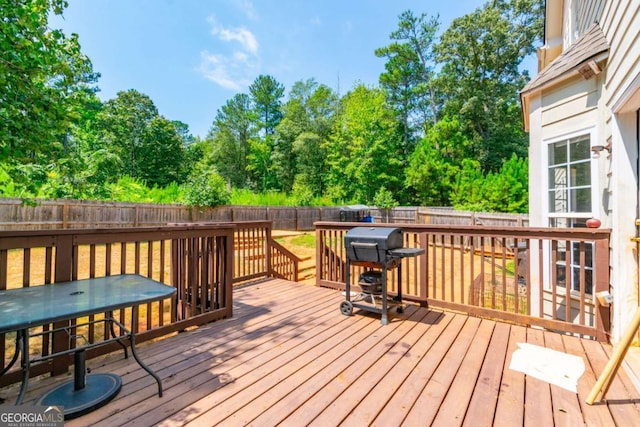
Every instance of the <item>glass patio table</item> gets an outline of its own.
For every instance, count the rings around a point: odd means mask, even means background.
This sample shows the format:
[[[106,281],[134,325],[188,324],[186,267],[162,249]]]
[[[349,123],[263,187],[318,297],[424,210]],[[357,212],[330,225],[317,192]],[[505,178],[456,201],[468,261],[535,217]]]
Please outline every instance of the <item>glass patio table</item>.
[[[16,404],[21,404],[28,385],[30,364],[66,354],[74,353],[74,379],[56,387],[37,399],[34,404],[48,406],[63,406],[65,419],[79,416],[107,403],[119,392],[122,384],[119,376],[111,373],[100,373],[86,374],[86,349],[116,341],[124,348],[125,358],[128,357],[126,341],[130,344],[131,351],[137,363],[157,381],[158,395],[162,397],[162,384],[160,378],[139,359],[135,347],[135,333],[137,329],[138,305],[170,298],[176,293],[175,288],[139,275],[124,274],[0,291],[0,333],[16,332],[16,349],[11,361],[0,373],[4,374],[15,364],[21,352],[22,382]],[[89,343],[52,354],[48,354],[32,360],[29,356],[29,345],[30,337],[65,331],[71,339],[83,338],[77,334],[77,328],[103,321],[112,335],[99,342]],[[105,312],[105,318],[81,324],[30,334],[31,328],[84,317]],[[132,324],[130,330],[112,316],[112,311],[132,306]],[[120,335],[116,337],[115,326],[120,330]]]

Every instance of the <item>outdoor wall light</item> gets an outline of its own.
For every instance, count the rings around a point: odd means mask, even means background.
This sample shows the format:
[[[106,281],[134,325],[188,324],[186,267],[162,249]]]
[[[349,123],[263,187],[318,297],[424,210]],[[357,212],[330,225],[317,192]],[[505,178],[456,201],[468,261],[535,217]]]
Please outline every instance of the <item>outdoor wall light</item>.
[[[600,152],[604,150],[607,150],[610,154],[612,150],[612,145],[610,141],[605,145],[596,145],[591,147],[592,154],[592,158],[596,159],[600,157]]]

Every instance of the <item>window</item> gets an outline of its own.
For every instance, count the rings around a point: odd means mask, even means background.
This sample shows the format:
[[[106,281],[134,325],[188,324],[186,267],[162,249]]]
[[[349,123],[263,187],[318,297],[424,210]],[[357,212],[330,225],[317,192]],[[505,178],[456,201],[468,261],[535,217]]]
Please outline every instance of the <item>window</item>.
[[[592,214],[592,195],[590,135],[587,134],[549,144],[548,183],[549,219],[551,227],[586,227],[586,221]],[[580,291],[580,242],[558,242],[557,251],[556,273],[557,285],[565,288],[569,282],[568,271],[571,277],[571,290]],[[585,243],[584,248],[584,254],[585,293],[592,294],[593,262],[593,243]]]
[[[591,195],[591,182],[590,139],[588,135],[549,145],[549,213],[571,213],[575,212],[588,213],[592,212]]]

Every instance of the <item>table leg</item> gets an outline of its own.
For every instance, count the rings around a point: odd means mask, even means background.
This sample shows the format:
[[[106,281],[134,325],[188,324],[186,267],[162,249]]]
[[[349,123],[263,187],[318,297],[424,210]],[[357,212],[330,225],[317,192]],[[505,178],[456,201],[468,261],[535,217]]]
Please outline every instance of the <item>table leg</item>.
[[[158,387],[158,394],[161,398],[163,394],[162,383],[160,377],[147,366],[144,364],[137,354],[135,347],[135,331],[137,330],[138,314],[138,307],[134,306],[132,310],[132,329],[130,334],[130,338],[131,352],[134,358],[139,365],[156,380]]]
[[[7,366],[0,371],[0,377],[10,370],[10,369],[16,362],[20,354],[21,350],[21,342],[19,336],[19,332],[16,332],[15,343],[15,350],[11,360]]]
[[[79,391],[85,388],[86,384],[86,350],[79,350],[74,353],[74,391]]]
[[[115,332],[114,323],[111,319],[113,319],[113,313],[114,312],[110,311],[108,313],[110,320],[108,320],[109,324],[109,327],[112,338],[116,339],[116,341],[122,348],[123,346],[124,353],[124,357],[128,359],[128,353],[127,346],[120,340],[118,340]]]
[[[18,397],[15,405],[21,405],[28,386],[29,378],[30,363],[29,352],[29,335],[28,330],[21,330],[17,331],[17,335],[16,337],[18,341],[16,345],[21,347],[22,356],[21,359],[21,366],[23,373],[23,377]]]

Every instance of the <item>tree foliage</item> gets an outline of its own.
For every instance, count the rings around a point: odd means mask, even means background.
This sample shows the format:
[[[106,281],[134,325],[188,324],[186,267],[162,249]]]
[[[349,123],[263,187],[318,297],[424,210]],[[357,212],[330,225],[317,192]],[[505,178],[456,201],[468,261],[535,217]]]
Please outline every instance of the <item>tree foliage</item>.
[[[325,145],[328,167],[327,175],[328,191],[337,200],[359,200],[367,203],[371,202],[379,188],[385,186],[388,190],[400,195],[403,191],[403,175],[400,142],[400,129],[398,123],[388,109],[385,108],[385,93],[382,89],[368,88],[360,83],[342,99],[341,111],[335,123],[333,133]]]
[[[266,136],[274,134],[275,128],[282,118],[281,100],[284,95],[284,86],[271,76],[265,75],[259,75],[256,79],[249,87],[250,94],[259,120],[260,126],[263,130]]]
[[[396,112],[404,127],[403,141],[409,150],[413,133],[423,131],[426,127],[427,122],[437,123],[439,113],[434,85],[435,67],[433,48],[439,26],[438,17],[428,17],[425,13],[418,16],[408,9],[399,16],[398,29],[390,34],[390,38],[393,42],[388,46],[376,49],[375,54],[379,57],[386,57],[385,72],[380,75],[380,83],[387,91],[389,103]]]
[[[470,139],[474,142],[467,156],[478,160],[483,171],[488,172],[498,169],[503,161],[515,154],[520,157],[526,157],[528,140],[522,128],[518,92],[525,84],[528,78],[527,71],[521,71],[519,67],[523,59],[534,51],[534,42],[542,33],[542,20],[543,0],[495,0],[469,14],[456,19],[441,37],[440,41],[434,48],[437,61],[442,64],[438,79],[438,86],[444,100],[443,113],[458,116]]]
[[[218,110],[206,138],[193,137],[185,123],[163,117],[150,97],[133,89],[122,91],[114,98],[103,102],[96,96],[98,75],[80,48],[77,35],[68,36],[48,26],[48,15],[61,14],[68,3],[64,0],[0,1],[0,195],[19,197],[93,198],[138,201],[161,200],[207,207],[228,203],[231,188],[238,194],[288,194],[297,204],[328,203],[371,203],[387,209],[398,204],[439,205],[467,209],[525,212],[527,208],[527,140],[522,128],[518,92],[529,76],[519,66],[542,34],[543,0],[494,0],[455,21],[439,35],[439,18],[407,10],[399,15],[397,28],[389,34],[389,44],[371,52],[386,62],[377,87],[357,84],[343,96],[312,78],[295,82],[285,98],[285,88],[273,75],[259,75],[244,93],[236,93]]]
[[[47,24],[48,13],[61,14],[67,3],[61,0],[0,1],[0,157],[5,162],[25,165],[30,163],[46,167],[66,154],[66,136],[72,124],[77,121],[95,89],[94,84],[97,78],[90,61],[81,51],[76,34],[68,37],[60,30],[50,30]],[[17,181],[21,178],[19,173],[13,176]]]
[[[249,96],[245,94],[236,94],[232,99],[228,100],[224,106],[217,113],[207,139],[212,145],[208,161],[218,172],[223,178],[233,186],[243,188],[249,183],[247,174],[249,146],[257,131],[255,124],[256,120]]]

